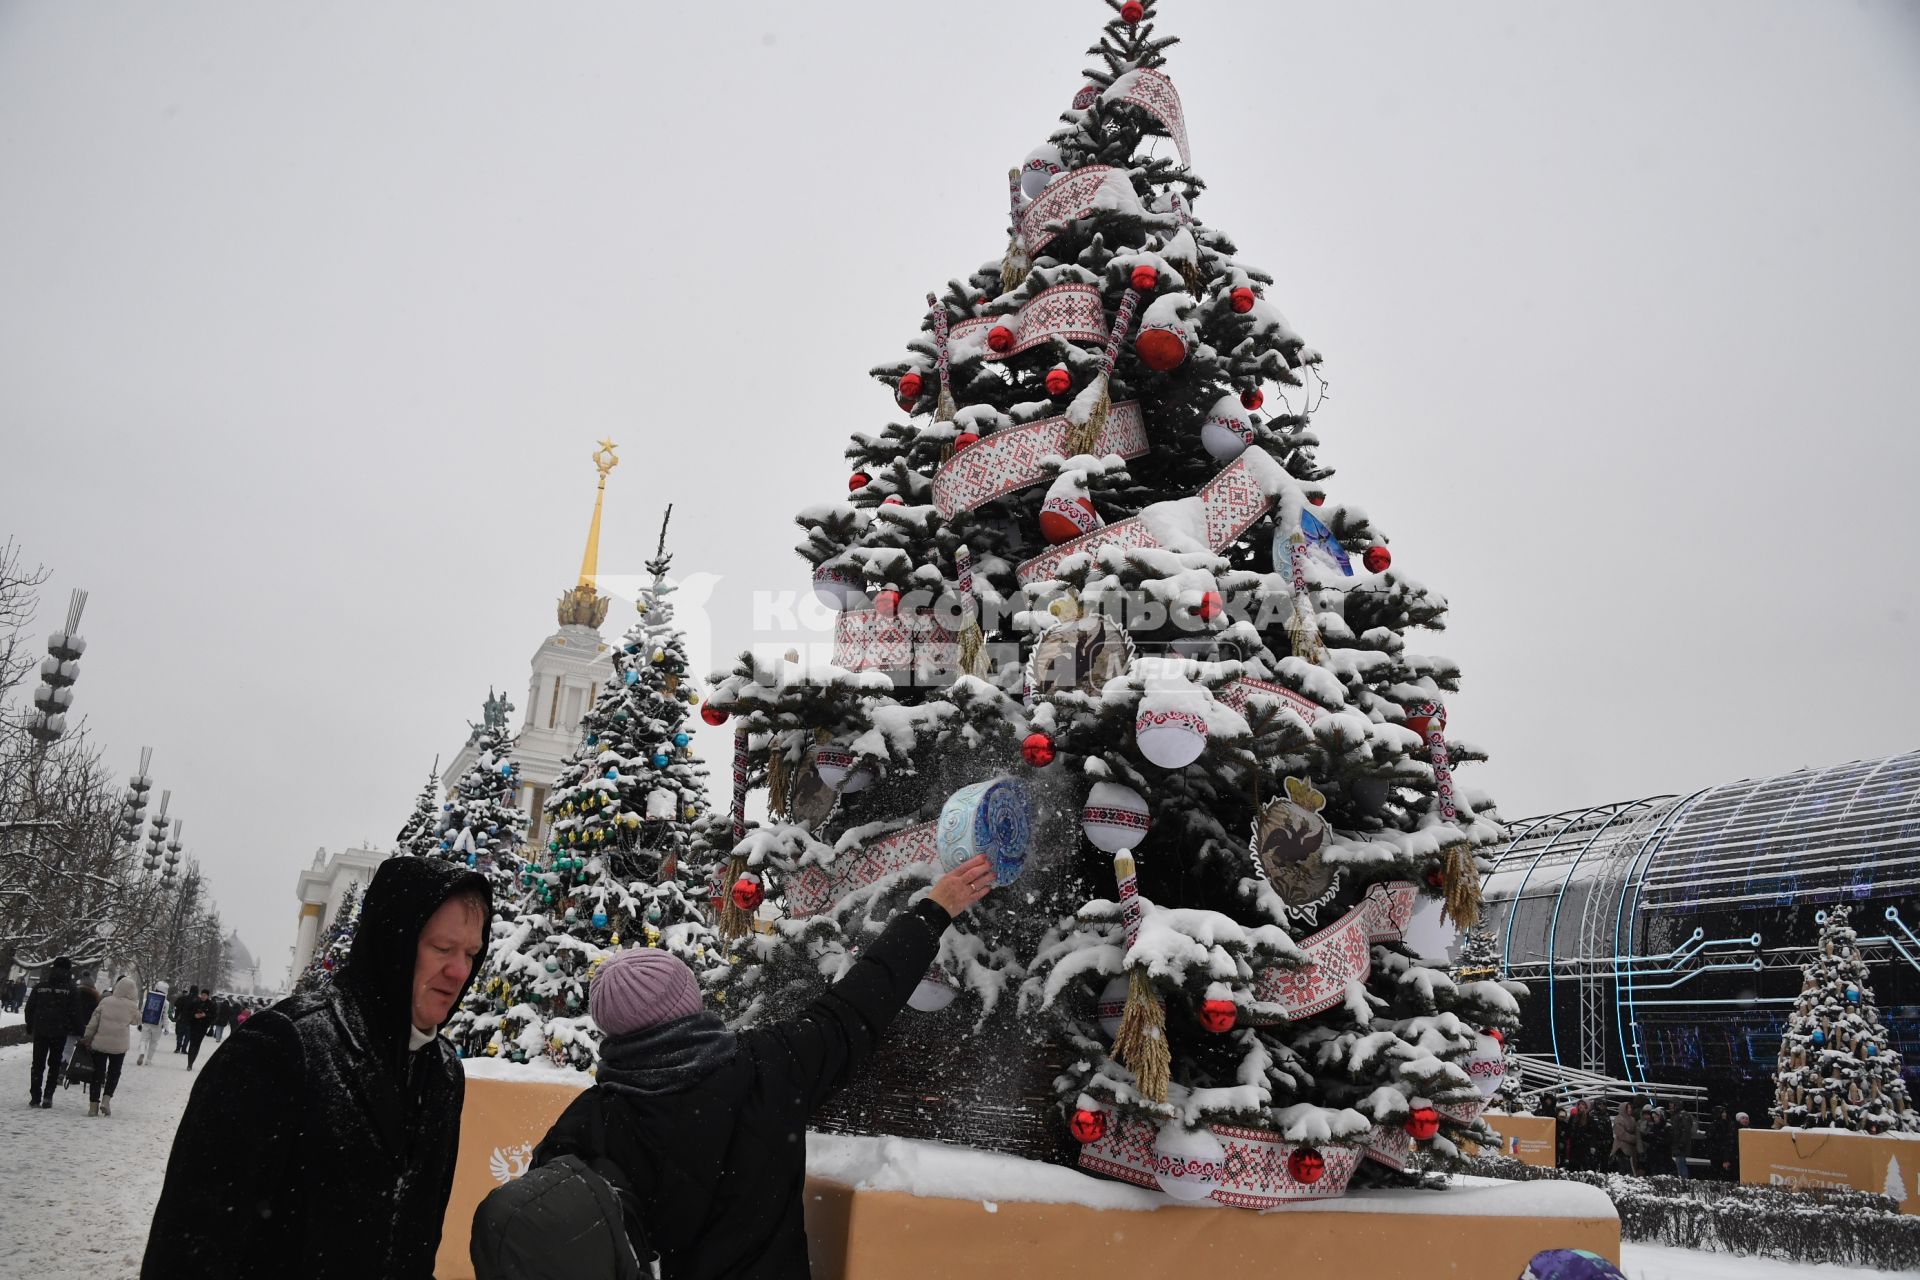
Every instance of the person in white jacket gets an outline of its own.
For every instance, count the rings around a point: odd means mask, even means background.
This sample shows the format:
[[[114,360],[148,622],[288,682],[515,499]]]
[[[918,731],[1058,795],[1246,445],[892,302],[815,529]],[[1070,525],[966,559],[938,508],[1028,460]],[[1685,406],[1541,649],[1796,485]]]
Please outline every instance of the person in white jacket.
[[[148,1065],[154,1061],[165,1022],[169,984],[160,980],[148,994],[141,1012],[140,1030],[142,1051],[137,1061],[137,1065]]]
[[[89,1116],[111,1115],[111,1103],[131,1041],[131,1026],[141,1017],[136,985],[130,977],[122,976],[116,982],[110,994],[100,1000],[86,1026],[81,1043],[95,1054],[98,1060],[95,1073],[89,1086]]]

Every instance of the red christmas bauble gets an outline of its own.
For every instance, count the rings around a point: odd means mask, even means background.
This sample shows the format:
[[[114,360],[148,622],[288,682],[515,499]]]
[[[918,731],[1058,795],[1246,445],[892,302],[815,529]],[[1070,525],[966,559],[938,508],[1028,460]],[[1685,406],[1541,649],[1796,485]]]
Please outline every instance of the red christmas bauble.
[[[1037,731],[1026,736],[1022,744],[1022,755],[1028,765],[1037,768],[1043,768],[1050,764],[1055,757],[1055,749],[1051,739],[1045,733]]]
[[[901,592],[890,588],[877,593],[875,600],[876,611],[883,617],[893,617],[897,612],[901,599]]]
[[[1405,1123],[1406,1132],[1416,1141],[1426,1141],[1436,1136],[1439,1130],[1440,1117],[1436,1109],[1429,1106],[1423,1106],[1412,1109]]]
[[[1303,1146],[1292,1149],[1287,1160],[1287,1171],[1295,1181],[1306,1186],[1318,1182],[1325,1173],[1325,1162],[1319,1151],[1310,1147]]]
[[[1241,398],[1242,406],[1251,411],[1260,409],[1264,402],[1264,394],[1259,388],[1255,387],[1243,393]]]
[[[1136,339],[1135,346],[1142,361],[1151,369],[1162,372],[1171,370],[1179,366],[1187,358],[1187,347],[1180,335],[1170,330],[1157,328],[1144,330]]]
[[[1197,616],[1203,620],[1210,620],[1224,612],[1224,603],[1219,591],[1209,591],[1204,593],[1196,610]]]
[[[729,718],[730,713],[716,706],[710,702],[701,707],[701,719],[708,725],[717,726],[725,723]]]
[[[1089,532],[1100,524],[1097,511],[1090,499],[1083,497],[1072,499],[1050,499],[1048,505],[1044,505],[1038,519],[1040,533],[1053,545],[1060,545]]]
[[[1368,571],[1376,574],[1384,572],[1392,564],[1391,552],[1383,545],[1376,544],[1367,548],[1363,556],[1363,564]]]
[[[953,441],[956,451],[964,449],[978,442],[980,437],[977,433],[970,431],[965,431],[957,434]]]
[[[898,394],[904,400],[910,400],[918,398],[922,392],[924,384],[921,374],[915,372],[908,372],[901,377],[898,384]]]
[[[890,506],[899,506],[904,505],[904,499],[895,493],[894,495],[889,495],[883,499],[881,505]]]
[[[1232,1001],[1224,999],[1210,999],[1203,1001],[1199,1011],[1199,1022],[1206,1031],[1214,1033],[1223,1033],[1232,1029],[1237,1022],[1237,1008]]]
[[[848,486],[850,493],[858,490],[868,485],[871,481],[870,474],[863,472],[856,472],[850,477]]]
[[[1107,1128],[1107,1119],[1104,1111],[1094,1109],[1080,1108],[1075,1110],[1070,1121],[1070,1132],[1074,1139],[1083,1144],[1097,1141],[1105,1135]]]
[[[989,349],[997,353],[1004,352],[1012,347],[1014,340],[1014,336],[1011,329],[1003,325],[995,325],[989,332],[987,336],[987,344]]]
[[[1071,388],[1072,381],[1070,373],[1065,367],[1057,366],[1048,372],[1045,379],[1045,385],[1049,394],[1056,396],[1063,394]]]
[[[1445,875],[1443,869],[1437,865],[1427,870],[1424,879],[1429,888],[1440,889],[1445,886]]]
[[[1157,268],[1148,263],[1134,267],[1130,275],[1130,284],[1133,289],[1143,292],[1150,292],[1157,288],[1159,278]]]
[[[1144,5],[1138,0],[1128,0],[1122,6],[1120,12],[1122,19],[1129,24],[1137,24],[1144,15]]]
[[[750,874],[741,876],[732,887],[731,895],[733,903],[743,911],[751,912],[760,905],[764,897],[764,892],[757,878]]]
[[[1324,495],[1316,494],[1309,497],[1310,504],[1317,507],[1323,505],[1325,500]]]
[[[1245,314],[1253,308],[1256,296],[1251,288],[1244,286],[1240,286],[1232,289],[1229,294],[1229,305],[1235,313]]]

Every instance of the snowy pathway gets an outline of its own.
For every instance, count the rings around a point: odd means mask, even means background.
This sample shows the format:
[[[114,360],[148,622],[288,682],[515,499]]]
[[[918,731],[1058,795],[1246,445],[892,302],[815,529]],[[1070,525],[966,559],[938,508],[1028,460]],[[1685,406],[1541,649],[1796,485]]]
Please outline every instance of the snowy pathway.
[[[85,1089],[76,1085],[58,1091],[51,1111],[27,1106],[31,1046],[0,1048],[0,1178],[6,1188],[0,1202],[0,1275],[38,1280],[130,1280],[137,1275],[172,1140],[192,1084],[214,1045],[205,1046],[195,1073],[185,1071],[185,1056],[173,1054],[168,1040],[154,1066],[136,1067],[130,1054],[115,1099],[114,1116],[88,1119]]]
[[[174,1133],[196,1075],[184,1071],[184,1059],[164,1044],[157,1065],[125,1068],[112,1118],[87,1119],[85,1093],[77,1086],[60,1091],[52,1110],[29,1109],[25,1099],[31,1052],[27,1046],[0,1048],[0,1177],[7,1191],[0,1198],[0,1276],[50,1280],[135,1280]],[[1623,1269],[1630,1280],[1882,1280],[1895,1274],[1830,1266],[1806,1267],[1784,1262],[1633,1244],[1624,1246]]]

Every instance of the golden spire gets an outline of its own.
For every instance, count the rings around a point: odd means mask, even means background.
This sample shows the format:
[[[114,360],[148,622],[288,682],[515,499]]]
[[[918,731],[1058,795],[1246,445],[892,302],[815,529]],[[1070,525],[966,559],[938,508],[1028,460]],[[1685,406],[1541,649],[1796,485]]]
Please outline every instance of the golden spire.
[[[618,463],[615,443],[603,438],[592,457],[599,474],[595,502],[579,578],[576,586],[563,594],[557,607],[560,625],[584,625],[597,629],[605,620],[609,602],[598,596],[595,586],[603,500],[607,475]]]

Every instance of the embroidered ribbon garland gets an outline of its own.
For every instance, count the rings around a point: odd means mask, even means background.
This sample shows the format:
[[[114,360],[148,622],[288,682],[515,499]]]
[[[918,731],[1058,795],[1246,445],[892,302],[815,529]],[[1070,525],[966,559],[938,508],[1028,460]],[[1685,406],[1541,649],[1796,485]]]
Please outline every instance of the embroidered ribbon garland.
[[[1164,126],[1174,142],[1184,166],[1191,166],[1188,136],[1180,99],[1170,79],[1159,71],[1147,68],[1136,68],[1120,75],[1101,95],[1102,102],[1124,102],[1140,107]]]
[[[1139,1093],[1154,1103],[1165,1103],[1170,1077],[1171,1055],[1165,1032],[1165,1012],[1144,961],[1127,966],[1128,993],[1112,1052],[1134,1075]],[[1122,850],[1113,859],[1127,950],[1130,954],[1137,942],[1143,911],[1138,893],[1135,863],[1130,852]]]
[[[1056,178],[1027,206],[1020,218],[1021,237],[1030,258],[1037,260],[1041,252],[1064,228],[1064,224],[1091,213],[1099,202],[1100,193],[1107,190],[1116,205],[1138,209],[1138,198],[1126,173],[1112,166],[1096,165],[1074,170]]]
[[[933,503],[945,519],[1050,478],[1042,463],[1045,458],[1069,456],[1068,439],[1072,425],[1064,414],[993,433],[957,453],[937,469],[933,484]],[[1149,447],[1139,403],[1130,401],[1112,406],[1104,429],[1086,452],[1102,457],[1112,453],[1128,459],[1144,456]]]
[[[1323,1177],[1311,1184],[1300,1183],[1288,1173],[1289,1159],[1295,1148],[1309,1144],[1288,1142],[1270,1131],[1227,1125],[1209,1125],[1226,1154],[1223,1176],[1208,1197],[1216,1203],[1237,1208],[1264,1209],[1295,1201],[1341,1198],[1363,1155],[1359,1147],[1327,1145],[1315,1148],[1324,1160]],[[1152,1189],[1160,1187],[1154,1174],[1158,1129],[1144,1119],[1116,1118],[1103,1137],[1082,1147],[1077,1161],[1082,1169]]]
[[[1274,500],[1267,488],[1279,484],[1280,466],[1264,450],[1248,450],[1204,485],[1193,498],[1155,505],[1164,508],[1195,504],[1207,547],[1217,553],[1226,548],[1272,507]],[[1058,578],[1060,566],[1072,556],[1097,553],[1108,548],[1154,549],[1163,545],[1140,516],[1109,525],[1055,547],[1017,566],[1016,575],[1023,587]]]
[[[1310,727],[1331,714],[1328,710],[1286,686],[1249,677],[1239,677],[1220,688],[1214,695],[1217,701],[1243,715],[1251,697],[1258,695],[1270,696],[1278,700]]]
[[[1446,718],[1444,705],[1436,701],[1417,704],[1410,709],[1413,718],[1424,722],[1424,738],[1435,777],[1437,807],[1441,821],[1457,828],[1458,817],[1448,749],[1444,737]],[[1478,921],[1480,900],[1478,870],[1469,846],[1458,842],[1443,851],[1446,902],[1444,913],[1463,929],[1472,927]]]
[[[1295,655],[1315,665],[1324,666],[1328,657],[1319,630],[1305,571],[1304,556],[1308,552],[1304,534],[1296,531],[1288,541],[1294,611],[1293,624],[1290,628]]]
[[[786,890],[787,914],[793,918],[805,918],[825,910],[849,892],[912,866],[938,862],[937,820],[901,829],[841,855],[828,867],[811,863],[791,879]]]
[[[957,590],[961,598],[962,622],[957,649],[959,670],[964,674],[984,675],[986,671],[983,634],[979,619],[979,609],[974,595],[973,566],[970,550],[964,543],[956,551]]]
[[[844,610],[836,616],[833,664],[849,671],[912,672],[916,679],[929,679],[955,670],[960,660],[960,640],[930,615],[918,614],[888,616],[873,608]]]
[[[1253,995],[1259,1003],[1279,1006],[1285,1021],[1299,1020],[1333,1007],[1345,998],[1348,982],[1364,982],[1370,970],[1370,943],[1402,938],[1413,912],[1417,891],[1411,882],[1395,881],[1370,885],[1362,901],[1341,918],[1300,944],[1308,962],[1299,969],[1270,968],[1256,977]],[[1247,1019],[1252,1025],[1264,1025],[1266,1021],[1258,1016]]]
[[[948,348],[961,359],[979,356],[990,361],[1005,360],[1057,338],[1075,342],[1097,343],[1108,340],[1108,329],[1099,286],[1072,282],[1051,286],[1027,300],[1012,316],[985,316],[966,320],[952,326],[947,338]],[[1006,327],[1014,337],[1006,351],[993,351],[987,347],[987,337],[995,327]]]
[[[1001,288],[1003,294],[1016,288],[1025,281],[1031,269],[1031,263],[1021,239],[1020,217],[1022,193],[1020,167],[1009,169],[1008,175],[1010,208],[1009,245],[1003,258]]]
[[[928,307],[932,310],[936,350],[936,367],[939,383],[935,421],[949,421],[953,419],[957,410],[950,386],[949,339],[948,318],[945,306],[930,292],[927,296]]]
[[[729,941],[745,936],[750,926],[748,915],[732,898],[732,888],[747,871],[746,855],[736,851],[746,831],[745,814],[749,772],[748,732],[743,724],[736,730],[733,763],[733,792],[731,816],[731,828],[733,843],[736,849],[729,859],[727,882],[719,887],[721,906],[716,930],[722,938]]]
[[[1395,1171],[1403,1169],[1412,1148],[1412,1138],[1404,1124],[1376,1123],[1365,1140],[1365,1156]]]
[[[1110,411],[1111,374],[1117,358],[1119,348],[1130,328],[1139,296],[1138,291],[1130,287],[1123,294],[1118,306],[1112,329],[1103,352],[1101,367],[1096,378],[1096,394],[1085,422],[1073,426],[1068,435],[1067,449],[1070,456],[1091,452],[1095,442],[1104,430]]]

